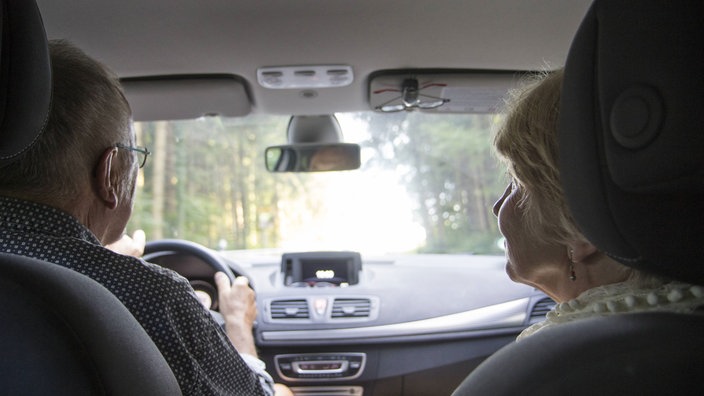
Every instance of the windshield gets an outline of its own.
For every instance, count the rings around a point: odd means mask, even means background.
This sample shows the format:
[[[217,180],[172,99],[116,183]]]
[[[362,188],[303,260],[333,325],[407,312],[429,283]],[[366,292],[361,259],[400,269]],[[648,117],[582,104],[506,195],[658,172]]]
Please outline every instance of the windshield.
[[[290,117],[253,115],[242,118],[208,117],[196,120],[135,123],[138,144],[147,146],[153,153],[139,175],[134,212],[127,230],[144,229],[150,239],[173,238],[188,239],[216,249],[253,249],[274,248],[289,251],[320,250],[352,250],[367,253],[455,253],[500,254],[498,229],[490,207],[503,188],[503,173],[491,151],[491,132],[498,115],[458,115],[400,112],[391,114],[364,112],[337,114],[346,142],[361,144],[362,163],[360,170],[316,173],[270,173],[265,169],[264,150],[268,146],[286,143],[286,127]]]

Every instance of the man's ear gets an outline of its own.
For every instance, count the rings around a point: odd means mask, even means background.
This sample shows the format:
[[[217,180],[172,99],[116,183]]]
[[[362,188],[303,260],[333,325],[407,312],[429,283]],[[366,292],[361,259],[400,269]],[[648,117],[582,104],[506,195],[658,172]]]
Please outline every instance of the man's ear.
[[[589,257],[598,252],[597,247],[585,240],[571,242],[568,248],[572,251],[571,259],[576,263],[585,261]]]
[[[108,209],[115,209],[118,205],[118,196],[116,188],[116,184],[113,180],[112,169],[112,160],[117,152],[117,148],[108,148],[101,156],[95,170],[95,190],[100,200],[105,204]]]

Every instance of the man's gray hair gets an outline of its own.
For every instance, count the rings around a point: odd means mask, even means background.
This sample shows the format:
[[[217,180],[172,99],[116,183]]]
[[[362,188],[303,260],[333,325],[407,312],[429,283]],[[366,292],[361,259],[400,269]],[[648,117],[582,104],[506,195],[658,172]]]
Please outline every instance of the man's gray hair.
[[[37,141],[19,160],[3,168],[0,174],[0,193],[62,206],[78,194],[94,175],[94,170],[98,160],[105,150],[116,143],[131,144],[129,131],[131,111],[123,93],[118,77],[102,64],[86,55],[83,51],[64,40],[51,40],[49,45],[52,67],[52,106],[46,128]]]

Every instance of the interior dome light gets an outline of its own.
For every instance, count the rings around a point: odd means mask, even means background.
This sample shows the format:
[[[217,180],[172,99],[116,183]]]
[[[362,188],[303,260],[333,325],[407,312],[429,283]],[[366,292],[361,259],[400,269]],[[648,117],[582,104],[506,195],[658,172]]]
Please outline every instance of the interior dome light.
[[[296,66],[266,67],[257,69],[257,78],[260,85],[266,88],[275,89],[325,88],[346,86],[351,84],[353,80],[353,72],[351,66],[341,65],[311,65],[309,66]]]

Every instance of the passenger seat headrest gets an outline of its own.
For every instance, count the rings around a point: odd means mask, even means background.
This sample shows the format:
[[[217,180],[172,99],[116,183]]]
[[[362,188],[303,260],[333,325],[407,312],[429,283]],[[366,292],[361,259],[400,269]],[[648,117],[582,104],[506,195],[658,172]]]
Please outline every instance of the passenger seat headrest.
[[[704,284],[704,1],[664,2],[660,0],[643,0],[636,3],[623,0],[597,0],[592,5],[575,36],[566,61],[559,127],[559,163],[564,190],[574,218],[585,236],[602,251],[622,263],[638,269],[689,282]]]
[[[28,149],[42,132],[49,116],[51,100],[51,67],[46,35],[38,7],[33,0],[2,0],[0,10],[1,41],[0,64],[0,167],[12,162]]]

